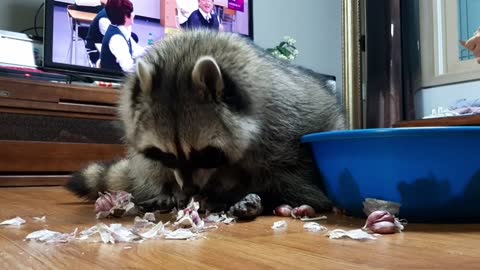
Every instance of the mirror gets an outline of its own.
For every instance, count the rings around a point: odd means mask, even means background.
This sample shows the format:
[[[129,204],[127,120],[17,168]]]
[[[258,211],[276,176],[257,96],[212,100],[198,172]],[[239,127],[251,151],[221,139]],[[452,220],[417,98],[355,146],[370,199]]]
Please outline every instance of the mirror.
[[[343,84],[343,94],[342,98],[347,118],[349,129],[357,129],[362,127],[363,118],[361,94],[362,85],[361,68],[361,55],[360,40],[362,28],[361,13],[362,7],[362,1],[358,0],[342,0],[342,62],[343,74],[342,78]]]
[[[462,42],[468,40],[475,35],[480,25],[480,1],[472,0],[408,0],[403,2],[402,17],[404,24],[404,34],[403,53],[408,63],[406,77],[410,83],[406,85],[414,95],[415,118],[419,119],[473,115],[477,109],[480,94],[478,90],[480,74],[480,65],[471,51],[462,46]]]
[[[480,14],[480,1],[464,0],[458,0],[458,13],[459,35],[461,41],[467,41],[473,37],[471,36],[476,36],[478,32],[480,25],[480,17],[477,15]],[[468,61],[472,60],[476,58],[472,52],[464,46],[459,45],[459,54],[458,56],[460,61]]]

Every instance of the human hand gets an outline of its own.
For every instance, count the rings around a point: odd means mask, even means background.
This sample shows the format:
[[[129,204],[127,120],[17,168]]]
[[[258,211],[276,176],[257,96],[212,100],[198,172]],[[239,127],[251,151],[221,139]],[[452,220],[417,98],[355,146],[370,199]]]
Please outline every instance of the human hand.
[[[188,12],[184,9],[180,8],[180,12],[181,12],[183,16],[188,17]]]
[[[466,41],[460,41],[461,45],[473,53],[476,58],[478,64],[479,62],[480,64],[480,33],[477,32],[475,35],[465,42]]]

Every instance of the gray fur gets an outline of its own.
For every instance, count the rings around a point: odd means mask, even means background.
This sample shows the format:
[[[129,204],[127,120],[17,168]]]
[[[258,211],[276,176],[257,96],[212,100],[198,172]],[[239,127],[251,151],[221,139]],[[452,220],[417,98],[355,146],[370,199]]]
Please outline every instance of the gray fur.
[[[79,185],[78,181],[90,182],[103,181],[102,185],[88,185],[93,189],[86,194],[71,188],[76,193],[90,198],[99,191],[94,187],[123,187],[132,193],[138,203],[152,203],[158,207],[168,208],[177,203],[183,203],[192,195],[206,198],[207,205],[220,205],[230,207],[250,193],[259,194],[266,210],[280,203],[288,203],[293,205],[308,204],[319,210],[327,210],[332,206],[318,186],[320,181],[308,146],[299,144],[301,136],[311,133],[345,128],[345,122],[341,107],[332,92],[315,73],[270,56],[247,40],[234,34],[203,31],[196,31],[173,35],[158,43],[139,64],[138,73],[130,75],[122,92],[119,111],[124,127],[126,144],[129,148],[129,156],[122,166],[102,167],[104,179],[86,179],[87,174],[71,179]],[[183,170],[174,171],[158,161],[148,159],[142,153],[147,148],[152,147],[188,161],[194,153],[209,146],[221,149],[229,160],[228,164],[212,169],[193,170],[190,179]],[[220,67],[220,73],[216,74],[215,67]],[[199,59],[208,60],[199,64]]]

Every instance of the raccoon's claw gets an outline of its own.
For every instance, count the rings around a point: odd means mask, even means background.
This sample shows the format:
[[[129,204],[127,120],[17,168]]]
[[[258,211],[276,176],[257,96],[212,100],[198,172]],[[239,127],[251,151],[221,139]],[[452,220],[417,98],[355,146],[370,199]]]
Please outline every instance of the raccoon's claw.
[[[137,203],[137,206],[144,212],[151,212],[158,211],[162,213],[170,212],[175,206],[175,201],[173,197],[168,195],[160,195],[156,197],[148,200]]]
[[[229,212],[234,216],[235,216],[240,219],[253,219],[261,214],[263,210],[261,199],[258,195],[252,193],[245,196],[242,200],[238,202],[230,208]]]

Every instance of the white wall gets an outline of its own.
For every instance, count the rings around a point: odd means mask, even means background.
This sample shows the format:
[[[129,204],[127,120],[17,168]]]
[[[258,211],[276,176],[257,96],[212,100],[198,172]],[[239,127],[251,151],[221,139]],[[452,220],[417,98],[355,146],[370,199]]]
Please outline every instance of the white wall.
[[[299,56],[294,62],[318,72],[336,76],[340,90],[342,74],[341,53],[341,0],[301,0],[297,1],[285,0],[254,0],[253,8],[254,14],[254,38],[256,43],[265,48],[277,45],[286,34],[297,40],[297,46],[300,52]],[[33,26],[33,19],[35,12],[44,0],[0,0],[0,29],[4,30],[17,31]]]
[[[282,40],[284,36],[288,35],[297,40],[297,47],[300,53],[295,62],[306,67],[318,72],[336,76],[338,89],[342,88],[342,65],[341,42],[341,0],[336,0],[253,0],[254,24],[254,39],[256,43],[265,48],[275,46]]]
[[[0,0],[0,29],[3,30],[16,31],[20,31],[27,28],[33,27],[33,24],[35,13],[38,8],[45,0]],[[40,18],[39,21],[40,27],[43,22],[43,18]]]

